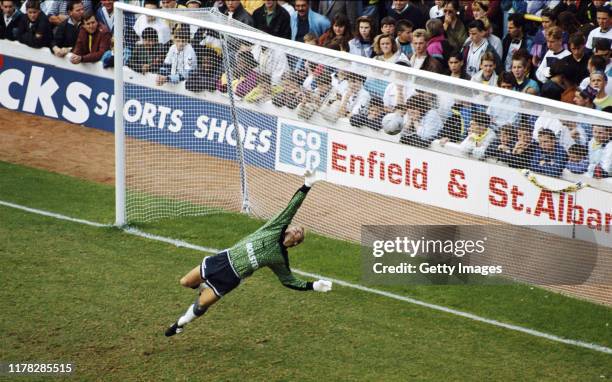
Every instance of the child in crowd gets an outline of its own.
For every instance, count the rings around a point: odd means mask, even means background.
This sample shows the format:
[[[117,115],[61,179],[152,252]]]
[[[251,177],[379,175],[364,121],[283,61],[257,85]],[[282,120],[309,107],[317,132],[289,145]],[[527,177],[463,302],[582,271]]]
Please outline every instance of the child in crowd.
[[[568,153],[568,160],[566,164],[566,169],[575,174],[584,174],[587,170],[589,165],[589,161],[587,153],[587,147],[583,145],[579,144],[574,144],[569,148]]]
[[[197,57],[195,51],[189,43],[189,29],[185,26],[179,26],[174,30],[173,37],[173,44],[170,48],[167,54],[156,81],[157,85],[160,86],[168,82],[175,84],[186,80],[189,76],[191,71],[197,67]]]
[[[475,158],[480,159],[484,159],[485,154],[488,147],[495,138],[495,133],[491,128],[491,121],[489,115],[481,111],[478,110],[473,112],[468,135],[460,145],[460,149],[464,154],[473,156]]]

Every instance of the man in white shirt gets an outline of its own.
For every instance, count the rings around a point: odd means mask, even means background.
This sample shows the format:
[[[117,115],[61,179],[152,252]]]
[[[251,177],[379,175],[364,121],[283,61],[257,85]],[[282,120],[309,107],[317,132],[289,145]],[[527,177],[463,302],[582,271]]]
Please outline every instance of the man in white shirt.
[[[587,40],[586,47],[589,49],[593,49],[593,44],[595,39],[604,38],[612,41],[612,21],[611,17],[612,11],[612,7],[610,6],[598,7],[596,11],[596,16],[598,27],[592,30],[589,34]]]
[[[543,83],[547,82],[549,80],[550,68],[553,63],[566,57],[572,54],[568,50],[563,47],[563,31],[558,27],[554,26],[549,28],[546,32],[546,38],[548,50],[536,72],[536,76],[539,81]]]
[[[134,26],[134,29],[137,35],[142,39],[142,33],[146,27],[150,27],[156,30],[158,37],[158,42],[162,44],[166,44],[171,39],[171,33],[170,29],[167,24],[163,21],[154,17],[143,15],[138,17]],[[151,9],[158,9],[157,0],[145,0],[144,7]]]

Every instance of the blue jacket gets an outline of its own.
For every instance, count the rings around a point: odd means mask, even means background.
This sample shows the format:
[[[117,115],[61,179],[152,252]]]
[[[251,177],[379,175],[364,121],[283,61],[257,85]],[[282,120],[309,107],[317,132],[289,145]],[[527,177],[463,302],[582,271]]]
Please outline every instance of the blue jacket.
[[[543,152],[539,146],[536,149],[531,162],[531,170],[548,176],[559,177],[565,167],[568,160],[568,156],[564,149],[557,143],[552,154]],[[541,160],[545,162],[544,164],[540,164]]]
[[[331,24],[328,18],[316,12],[309,8],[308,14],[309,32],[315,34],[319,37],[328,29],[330,28]],[[291,39],[295,40],[297,35],[298,29],[298,18],[297,11],[291,15],[290,27],[291,25]]]

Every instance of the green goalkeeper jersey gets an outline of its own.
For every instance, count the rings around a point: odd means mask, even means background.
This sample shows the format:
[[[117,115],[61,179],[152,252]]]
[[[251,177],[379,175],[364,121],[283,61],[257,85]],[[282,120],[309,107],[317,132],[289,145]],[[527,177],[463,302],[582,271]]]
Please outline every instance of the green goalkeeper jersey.
[[[283,244],[285,231],[311,188],[303,185],[294,195],[286,208],[256,231],[243,239],[229,249],[229,259],[234,270],[241,279],[248,277],[259,268],[268,267],[275,273],[283,285],[289,288],[299,290],[312,290],[312,283],[297,278],[292,274],[289,264],[287,249]]]

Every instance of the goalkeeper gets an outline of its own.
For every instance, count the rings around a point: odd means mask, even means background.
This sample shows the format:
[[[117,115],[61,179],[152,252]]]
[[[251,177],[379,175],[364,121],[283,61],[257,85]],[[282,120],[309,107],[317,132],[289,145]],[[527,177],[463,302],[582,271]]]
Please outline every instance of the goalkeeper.
[[[165,335],[169,337],[182,332],[186,324],[203,315],[210,306],[239,285],[241,281],[253,274],[257,269],[268,267],[274,272],[282,284],[289,288],[302,291],[312,290],[320,292],[330,291],[333,284],[329,281],[323,280],[308,282],[299,279],[294,276],[290,269],[287,249],[299,245],[304,239],[304,228],[295,226],[288,226],[299,208],[316,179],[314,171],[306,170],[305,175],[305,184],[296,192],[286,208],[280,213],[255,232],[244,238],[232,247],[213,256],[207,256],[200,265],[196,267],[184,276],[180,281],[180,285],[199,290],[199,295],[195,301],[179,319],[165,331]]]

